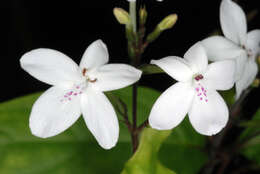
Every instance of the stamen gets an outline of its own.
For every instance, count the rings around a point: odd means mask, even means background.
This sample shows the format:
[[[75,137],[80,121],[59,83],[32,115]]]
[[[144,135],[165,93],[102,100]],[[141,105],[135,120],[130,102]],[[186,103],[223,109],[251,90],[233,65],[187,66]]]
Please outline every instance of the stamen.
[[[96,78],[92,80],[89,78],[87,80],[92,83],[96,82],[97,80],[97,78]]]
[[[87,69],[85,67],[82,71],[83,76],[85,76],[87,71]]]
[[[195,79],[197,81],[202,80],[204,78],[203,75],[200,74],[196,76]]]

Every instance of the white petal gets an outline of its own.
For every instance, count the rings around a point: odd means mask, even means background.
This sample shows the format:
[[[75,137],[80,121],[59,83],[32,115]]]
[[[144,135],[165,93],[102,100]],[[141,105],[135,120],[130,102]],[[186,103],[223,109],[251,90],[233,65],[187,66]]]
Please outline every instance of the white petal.
[[[204,46],[207,53],[208,57],[210,61],[216,61],[234,58],[240,55],[244,51],[241,47],[237,45],[233,42],[221,36],[213,36],[208,38],[207,38],[202,41],[201,42],[203,46]]]
[[[189,112],[189,118],[191,123],[195,130],[201,134],[209,136],[216,134],[222,130],[225,126],[227,124],[228,118],[228,114],[229,114],[227,105],[226,104],[222,97],[214,90],[211,90],[207,92],[207,102],[204,100],[200,100],[200,97],[196,96],[193,101],[191,108]]]
[[[102,41],[103,40],[98,40],[94,42],[86,49],[86,50],[84,54],[80,63],[80,65],[81,69],[86,68],[86,69],[90,69],[96,67],[98,67],[107,63],[109,59],[109,57],[107,47]]]
[[[123,88],[132,84],[136,82],[140,79],[142,72],[139,70],[129,65],[123,64],[108,64],[99,68],[95,71],[89,74],[90,79],[96,79],[98,80],[94,83],[90,83],[91,86],[97,90],[102,91],[109,91],[118,89]]]
[[[236,43],[236,44],[243,45],[246,43],[246,39],[247,27],[246,17],[244,12],[241,8],[240,6],[230,0],[222,0],[222,2],[220,8],[220,17],[221,27],[223,32],[225,36],[226,37]]]
[[[260,31],[258,28],[257,30],[253,30],[248,33],[247,36],[247,42],[246,46],[248,50],[251,50],[253,55],[255,55],[260,54]]]
[[[79,117],[81,113],[80,108],[80,97],[76,96],[71,97],[71,100],[63,98],[68,90],[63,89],[56,87],[52,87],[49,89],[39,97],[33,106],[30,117],[30,128],[33,135],[44,138],[54,136],[62,132],[71,126]]]
[[[115,146],[118,140],[119,134],[119,127],[117,117],[115,112],[111,104],[105,95],[101,92],[95,91],[88,87],[88,91],[82,95],[81,103],[82,113],[83,111],[83,116],[87,126],[98,142],[100,146],[104,148],[105,149],[109,149]]]
[[[235,77],[235,81],[239,80],[244,72],[244,71],[246,64],[247,58],[248,60],[247,53],[245,52],[239,56],[235,58],[236,64],[236,70]]]
[[[39,80],[48,84],[55,85],[62,85],[66,83],[71,82],[79,81],[81,80],[79,72],[79,69],[76,63],[71,59],[67,56],[62,53],[55,50],[47,49],[37,49],[24,54],[20,60],[21,67],[31,75]]]
[[[178,81],[186,81],[191,80],[193,73],[189,67],[187,61],[181,58],[174,56],[168,56],[170,57],[166,57],[159,60],[152,60],[151,63],[156,65],[163,69],[165,72]]]
[[[223,61],[220,61],[212,63],[209,65],[207,71],[204,75],[204,80],[208,88],[218,90],[227,90],[233,87],[235,80],[236,64],[235,60],[227,60]]]
[[[187,83],[178,82],[172,86],[165,91],[157,100],[152,108],[149,118],[149,123],[151,126],[153,128],[161,130],[166,130],[171,129],[177,126],[184,118],[190,108],[194,95],[194,90],[191,86],[191,85]]]
[[[252,83],[256,77],[258,71],[258,67],[255,61],[254,60],[250,60],[246,62],[245,68],[243,73],[241,77],[236,83],[236,99],[238,99],[243,91],[244,90],[248,88]]]
[[[200,42],[199,42],[195,44],[185,53],[184,58],[184,59],[188,61],[190,66],[193,71],[193,72],[197,73],[201,73],[205,72],[208,64],[208,60],[205,49],[204,48]]]

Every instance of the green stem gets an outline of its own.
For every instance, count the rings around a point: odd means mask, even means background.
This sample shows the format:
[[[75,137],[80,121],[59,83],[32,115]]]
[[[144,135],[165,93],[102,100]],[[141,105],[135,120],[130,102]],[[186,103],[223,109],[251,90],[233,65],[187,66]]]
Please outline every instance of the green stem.
[[[130,2],[130,3],[129,7],[131,20],[133,28],[133,30],[136,34],[136,27],[137,29],[136,24],[136,2]]]

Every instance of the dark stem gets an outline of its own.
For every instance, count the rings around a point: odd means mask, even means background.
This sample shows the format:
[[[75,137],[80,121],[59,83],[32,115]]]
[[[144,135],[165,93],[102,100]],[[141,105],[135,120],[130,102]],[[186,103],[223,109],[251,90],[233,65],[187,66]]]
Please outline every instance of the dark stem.
[[[138,133],[142,131],[143,129],[149,125],[149,123],[147,119],[146,121],[141,124],[137,129]]]
[[[137,125],[137,86],[138,88],[137,84],[137,83],[133,85],[133,102],[132,100],[133,108],[132,114],[133,118],[132,118],[133,120],[133,128],[136,129]]]
[[[133,102],[132,100],[133,107],[132,114],[133,124],[132,128],[133,126],[133,131],[131,136],[132,136],[133,152],[133,154],[136,150],[138,145],[138,135],[136,131],[137,127],[137,97],[138,93],[137,92],[138,85],[136,82],[133,86]]]

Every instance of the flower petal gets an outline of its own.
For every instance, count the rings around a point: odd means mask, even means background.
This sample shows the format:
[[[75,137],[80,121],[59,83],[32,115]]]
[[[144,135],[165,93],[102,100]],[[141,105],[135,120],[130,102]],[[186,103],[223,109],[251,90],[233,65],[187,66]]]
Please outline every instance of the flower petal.
[[[247,58],[248,60],[247,54],[245,51],[244,53],[237,57],[236,56],[235,62],[236,60],[236,68],[235,79],[236,81],[240,79],[244,72],[244,71],[246,64]]]
[[[190,66],[193,71],[193,72],[197,73],[201,73],[205,72],[208,65],[208,60],[205,49],[204,48],[200,42],[199,42],[195,44],[185,53],[184,58],[186,60],[187,60]]]
[[[53,85],[62,85],[72,81],[72,82],[79,81],[81,80],[79,72],[79,69],[76,63],[71,59],[69,57],[58,51],[50,49],[41,49],[43,48],[39,49],[33,50],[23,55],[21,59],[20,60],[21,67],[31,75],[37,79],[48,84]]]
[[[247,49],[252,51],[253,55],[255,55],[260,54],[260,31],[258,28],[257,30],[253,30],[248,33],[247,36],[247,43],[246,45]]]
[[[209,90],[207,93],[207,102],[204,100],[200,100],[200,98],[199,97],[195,97],[192,104],[191,108],[189,112],[189,118],[191,123],[195,130],[201,134],[209,136],[216,134],[222,130],[224,128],[228,121],[228,114],[229,116],[228,108],[225,102],[221,96],[214,90]]]
[[[177,126],[184,118],[190,108],[194,95],[194,90],[189,83],[186,83],[178,82],[172,86],[165,91],[157,100],[152,108],[149,118],[149,123],[151,126],[153,128],[161,130],[166,130],[171,129]]]
[[[201,42],[205,49],[207,53],[208,57],[210,61],[216,61],[234,58],[240,55],[244,50],[233,42],[221,36],[214,36],[207,38],[202,41]]]
[[[89,74],[90,79],[96,79],[98,80],[94,83],[90,83],[96,90],[105,91],[109,91],[119,89],[130,85],[134,83],[140,79],[142,72],[139,70],[129,65],[123,64],[109,64],[102,66],[95,71]]]
[[[225,36],[226,37],[234,42],[239,45],[245,45],[246,43],[247,24],[246,17],[244,12],[239,5],[238,5],[230,0],[222,0],[220,7],[220,21],[222,30]]]
[[[235,60],[226,60],[224,61],[220,61],[212,63],[209,65],[207,71],[204,75],[204,83],[206,84],[207,88],[218,90],[227,90],[233,87],[235,80],[236,64]]]
[[[69,100],[64,98],[64,94],[65,94],[67,90],[56,87],[52,87],[49,89],[40,96],[34,104],[31,112],[30,119],[30,123],[29,123],[32,134],[39,137],[44,138],[54,136],[62,132],[71,126],[79,117],[81,113],[80,108],[80,101],[78,96],[75,96]]]
[[[236,83],[236,99],[238,99],[244,90],[248,88],[253,82],[256,77],[256,76],[258,72],[258,67],[255,61],[256,60],[251,59],[250,60],[246,62],[245,68],[243,73],[241,77]]]
[[[193,73],[189,67],[187,61],[179,57],[174,56],[170,56],[157,60],[152,60],[151,63],[156,65],[163,69],[165,72],[178,81],[182,81],[182,82],[186,81],[191,80]]]
[[[100,146],[104,148],[105,149],[109,149],[115,146],[118,140],[119,134],[119,127],[117,117],[115,112],[111,104],[107,98],[102,92],[96,91],[88,87],[88,91],[82,95],[81,102],[81,107],[83,114],[84,119],[88,128],[94,136],[98,142]]]
[[[88,47],[83,55],[82,59],[80,63],[80,65],[81,69],[86,68],[86,69],[90,69],[96,67],[98,67],[107,63],[109,59],[109,57],[107,47],[102,41],[103,40],[98,40],[94,42]]]

